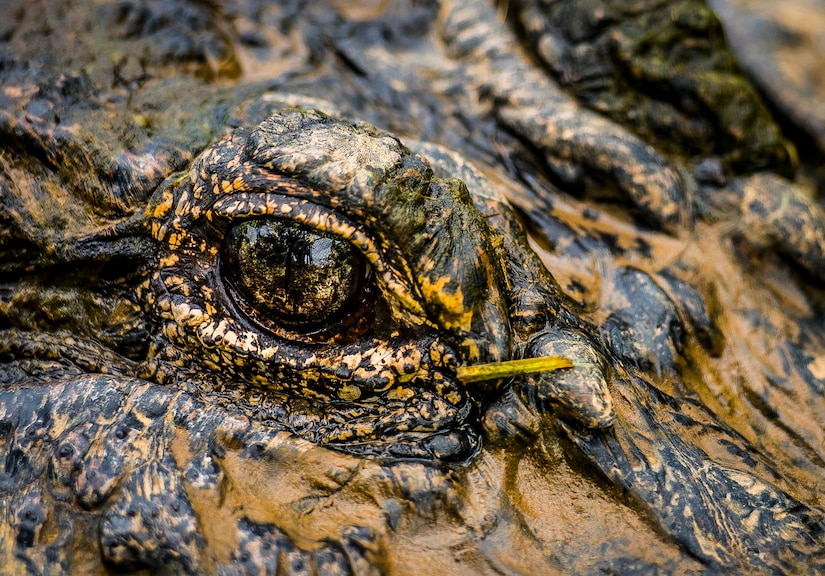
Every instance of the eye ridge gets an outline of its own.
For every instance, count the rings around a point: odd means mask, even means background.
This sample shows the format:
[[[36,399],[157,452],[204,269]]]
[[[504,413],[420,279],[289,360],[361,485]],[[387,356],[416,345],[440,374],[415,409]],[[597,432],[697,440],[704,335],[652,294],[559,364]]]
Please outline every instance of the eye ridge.
[[[283,218],[263,216],[241,220],[230,227],[224,239],[221,261],[221,276],[236,306],[253,322],[279,336],[306,341],[348,340],[361,335],[369,327],[376,294],[375,280],[364,255],[343,237]]]

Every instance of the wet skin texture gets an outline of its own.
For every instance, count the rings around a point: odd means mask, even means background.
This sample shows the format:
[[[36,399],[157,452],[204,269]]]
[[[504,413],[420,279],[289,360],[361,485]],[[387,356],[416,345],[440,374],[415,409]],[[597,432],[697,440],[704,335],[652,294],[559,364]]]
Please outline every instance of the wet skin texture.
[[[0,104],[0,573],[434,574],[457,573],[792,573],[825,569],[825,515],[819,499],[825,480],[825,335],[822,330],[825,233],[821,208],[793,177],[796,153],[727,52],[716,17],[701,3],[510,3],[507,15],[482,2],[409,3],[390,8],[246,3],[227,5],[149,1],[80,6],[13,3],[3,32]],[[556,355],[571,358],[574,367],[465,384],[458,375],[463,366]]]

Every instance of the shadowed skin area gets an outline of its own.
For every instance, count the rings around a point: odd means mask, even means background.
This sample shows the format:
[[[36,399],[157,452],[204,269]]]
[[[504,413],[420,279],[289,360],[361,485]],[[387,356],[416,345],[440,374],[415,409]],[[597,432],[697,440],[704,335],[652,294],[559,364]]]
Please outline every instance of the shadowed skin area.
[[[10,4],[0,39],[0,574],[572,574],[775,574],[825,570],[825,439],[824,216],[808,188],[818,174],[806,163],[795,183],[796,151],[728,53],[718,21],[703,3],[512,2],[501,8],[478,1],[384,5],[147,2]]]

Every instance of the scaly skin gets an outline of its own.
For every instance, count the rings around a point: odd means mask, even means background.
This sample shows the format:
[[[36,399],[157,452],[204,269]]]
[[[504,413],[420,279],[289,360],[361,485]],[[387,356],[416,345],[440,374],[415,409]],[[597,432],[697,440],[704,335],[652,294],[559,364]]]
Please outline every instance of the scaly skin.
[[[0,104],[0,573],[416,573],[782,573],[825,568],[825,514],[818,501],[824,474],[822,295],[825,217],[800,184],[789,181],[794,151],[726,52],[713,14],[701,3],[510,3],[507,23],[495,7],[479,1],[405,5],[398,13],[348,7],[145,1],[105,6],[15,4],[3,35]],[[358,272],[343,308],[307,322],[254,297],[239,277],[232,230],[247,234],[262,222],[346,246]],[[573,359],[570,368],[465,385],[458,376],[460,366],[555,355]],[[255,278],[278,277],[274,259],[245,256]],[[290,287],[297,300],[318,288],[310,283]]]

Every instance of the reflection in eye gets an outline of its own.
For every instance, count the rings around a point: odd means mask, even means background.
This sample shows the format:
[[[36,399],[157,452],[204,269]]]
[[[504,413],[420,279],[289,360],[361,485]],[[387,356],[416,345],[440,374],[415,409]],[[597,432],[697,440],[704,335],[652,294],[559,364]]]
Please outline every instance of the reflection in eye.
[[[281,325],[292,328],[317,327],[347,313],[364,287],[367,270],[366,258],[346,240],[291,221],[272,218],[247,219],[230,229],[225,240],[223,261],[225,265],[224,275],[247,307],[252,307],[257,318],[266,317]]]

